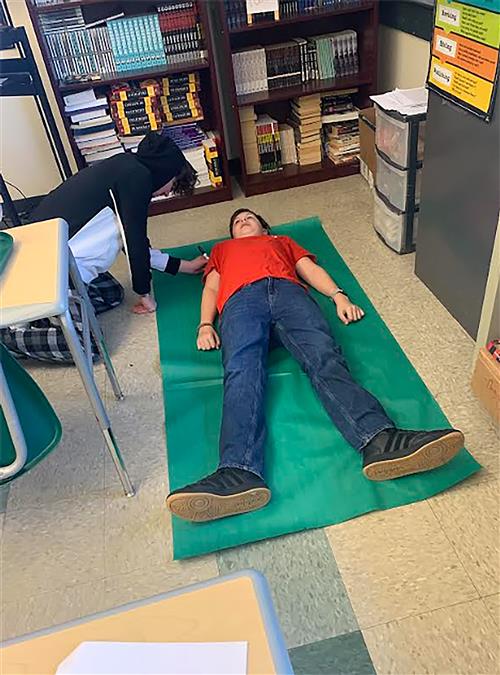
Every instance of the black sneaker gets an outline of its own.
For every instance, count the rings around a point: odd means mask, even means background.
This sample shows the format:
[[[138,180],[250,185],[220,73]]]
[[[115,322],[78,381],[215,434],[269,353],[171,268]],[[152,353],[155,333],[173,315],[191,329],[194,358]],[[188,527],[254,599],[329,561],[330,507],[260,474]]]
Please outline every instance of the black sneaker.
[[[211,475],[183,488],[173,491],[167,498],[166,503],[170,511],[179,517],[191,521],[208,521],[248,512],[262,508],[270,501],[271,493],[264,481],[254,473],[237,468],[221,468]]]
[[[427,431],[411,431],[395,429],[391,429],[380,432],[363,450],[363,473],[368,479],[378,481],[396,478],[433,469],[443,465],[452,459],[464,445],[464,436],[462,432],[454,429]]]

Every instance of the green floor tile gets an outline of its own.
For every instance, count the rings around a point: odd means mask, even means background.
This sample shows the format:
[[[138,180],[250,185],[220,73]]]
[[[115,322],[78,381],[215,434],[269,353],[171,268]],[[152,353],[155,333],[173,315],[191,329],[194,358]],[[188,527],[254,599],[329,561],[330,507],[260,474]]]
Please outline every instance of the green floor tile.
[[[274,603],[285,639],[289,648],[309,643],[356,630],[358,626],[340,574],[324,532],[318,530],[288,536],[217,553],[220,574],[224,574],[247,568],[256,569],[265,575],[271,587]]]
[[[375,675],[375,671],[361,632],[357,631],[292,649],[289,653],[295,675]]]

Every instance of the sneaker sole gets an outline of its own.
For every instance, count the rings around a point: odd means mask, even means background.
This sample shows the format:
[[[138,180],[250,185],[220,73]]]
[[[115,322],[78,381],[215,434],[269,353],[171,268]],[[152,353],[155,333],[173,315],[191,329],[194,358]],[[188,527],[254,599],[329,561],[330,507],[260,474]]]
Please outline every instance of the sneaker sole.
[[[427,444],[409,456],[396,459],[374,462],[363,469],[364,475],[369,479],[375,481],[388,480],[434,469],[447,463],[455,456],[464,445],[464,436],[461,432],[453,431],[439,439]]]
[[[257,488],[230,496],[221,496],[208,493],[176,494],[168,497],[166,501],[167,506],[171,512],[182,519],[194,522],[203,522],[245,513],[260,509],[268,504],[271,498],[271,491],[266,488]]]

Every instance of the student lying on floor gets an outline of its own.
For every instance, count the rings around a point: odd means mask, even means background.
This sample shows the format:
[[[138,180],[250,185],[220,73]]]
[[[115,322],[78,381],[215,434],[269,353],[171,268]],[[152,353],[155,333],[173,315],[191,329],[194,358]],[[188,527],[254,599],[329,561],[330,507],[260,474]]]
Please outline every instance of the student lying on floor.
[[[286,236],[274,236],[265,220],[249,210],[239,209],[232,215],[229,226],[231,238],[214,246],[206,269],[197,342],[199,350],[222,349],[224,372],[224,394],[220,446],[220,462],[216,472],[197,482],[172,492],[167,499],[168,508],[179,517],[193,521],[206,521],[254,510],[267,505],[272,495],[264,480],[264,455],[266,436],[264,405],[269,345],[276,341],[288,350],[308,375],[317,394],[328,414],[343,436],[362,456],[364,475],[371,480],[386,480],[436,468],[446,463],[464,446],[464,435],[458,430],[409,431],[397,429],[378,401],[352,379],[345,360],[330,331],[329,325],[318,306],[307,290],[306,283],[332,300],[339,318],[345,325],[361,320],[364,313],[316,262],[313,255]],[[220,338],[213,325],[218,312],[220,319]]]
[[[192,194],[198,176],[175,143],[167,137],[150,131],[140,143],[136,154],[122,153],[101,161],[78,172],[49,193],[32,212],[30,220],[34,222],[55,218],[63,218],[69,225],[69,244],[96,314],[110,310],[121,303],[124,295],[122,285],[108,272],[124,245],[128,253],[133,289],[138,297],[133,309],[134,313],[145,314],[155,311],[156,303],[151,294],[151,268],[173,274],[182,273],[199,274],[207,262],[202,255],[192,260],[181,260],[150,247],[147,231],[148,208],[152,197],[172,193],[180,195]],[[73,362],[60,327],[45,319],[25,326],[0,329],[0,339],[13,355],[46,361]],[[81,337],[82,325],[78,308],[74,302],[70,302],[70,309],[77,331]],[[125,243],[121,237],[115,207],[123,225]],[[92,355],[94,359],[98,356],[97,347],[92,343]]]

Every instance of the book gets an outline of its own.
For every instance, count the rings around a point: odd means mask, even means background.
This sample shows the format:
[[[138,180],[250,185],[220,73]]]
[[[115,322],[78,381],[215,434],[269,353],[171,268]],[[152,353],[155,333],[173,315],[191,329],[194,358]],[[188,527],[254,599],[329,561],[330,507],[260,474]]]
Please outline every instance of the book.
[[[357,162],[359,158],[359,111],[354,105],[352,97],[357,90],[353,89],[324,95],[321,102],[323,127],[322,136],[323,156],[329,158],[335,165]]]
[[[196,0],[188,0],[186,1],[175,1],[171,3],[166,3],[158,7],[160,29],[161,31],[164,49],[168,63],[178,63],[206,58],[207,54],[205,49],[202,25]]]
[[[280,124],[279,127],[280,140],[282,161],[283,165],[292,164],[297,164],[298,162],[296,145],[295,140],[294,130],[289,124]]]
[[[266,114],[258,116],[255,124],[261,173],[266,173],[275,172],[282,169],[281,152],[279,129],[278,121]]]

